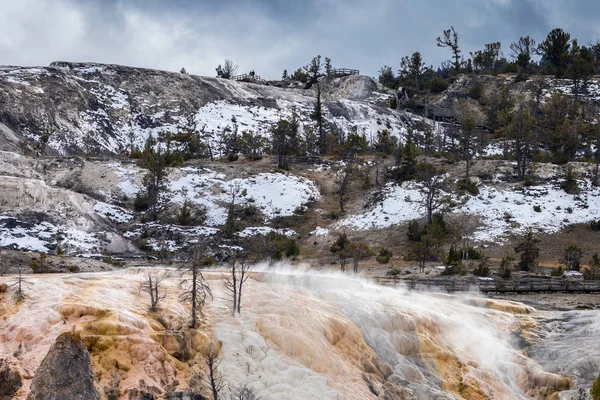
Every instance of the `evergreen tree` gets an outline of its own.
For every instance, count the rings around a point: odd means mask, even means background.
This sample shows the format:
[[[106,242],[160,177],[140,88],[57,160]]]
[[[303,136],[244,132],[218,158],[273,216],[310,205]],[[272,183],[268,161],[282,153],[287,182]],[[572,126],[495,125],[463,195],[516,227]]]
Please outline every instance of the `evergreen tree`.
[[[287,69],[284,69],[282,76],[282,80],[286,81],[287,80],[289,79],[288,73]]]
[[[511,53],[511,57],[516,61],[519,68],[518,73],[519,75],[528,74],[528,68],[532,60],[532,56],[535,54],[536,48],[536,41],[528,36],[520,37],[519,41],[514,42],[510,45]]]
[[[599,278],[600,276],[600,256],[597,252],[592,255],[592,259],[588,262],[590,266],[589,269],[585,271],[587,272],[586,279],[591,280],[595,280]]]
[[[492,73],[495,65],[501,55],[501,44],[502,43],[498,42],[491,43],[485,44],[485,48],[474,53],[470,53],[473,59],[473,66],[477,72],[483,71],[488,73]]]
[[[379,71],[378,82],[384,86],[397,91],[399,84],[398,79],[395,75],[391,67],[387,66],[383,66]]]
[[[400,166],[401,174],[406,180],[411,179],[414,175],[416,171],[416,151],[412,136],[412,131],[413,130],[409,129],[406,142],[403,148],[401,164]]]
[[[421,56],[420,52],[416,52],[410,57],[407,56],[402,58],[399,73],[400,82],[409,94],[411,98],[415,93],[419,91],[422,86],[422,78],[427,70]]]
[[[553,68],[557,78],[562,78],[566,75],[569,62],[569,50],[570,34],[558,28],[551,31],[543,42],[539,46],[539,51],[543,54],[545,58]]]
[[[317,83],[318,79],[321,75],[321,56],[319,55],[315,57],[311,60],[311,61],[305,68],[307,75],[308,73],[309,80],[311,84]]]
[[[462,63],[461,60],[461,51],[459,47],[459,43],[460,37],[452,25],[451,28],[443,31],[443,35],[437,38],[437,47],[448,48],[452,51],[453,56],[453,70],[454,74],[460,73]]]
[[[446,195],[443,190],[446,185],[444,175],[446,171],[437,169],[433,164],[423,164],[419,166],[417,178],[421,184],[420,191],[421,194],[420,207],[425,210],[428,224],[434,223],[434,217],[437,213],[442,216],[453,209],[457,204],[452,200],[450,196]],[[412,232],[413,238],[417,236],[415,230],[418,227],[412,226]]]
[[[476,117],[473,109],[466,100],[462,99],[457,103],[456,110],[456,116],[461,126],[459,134],[460,149],[461,155],[465,162],[465,185],[470,186],[470,166],[475,150]]]
[[[271,128],[272,144],[273,152],[277,155],[279,168],[287,168],[288,164],[287,157],[294,154],[298,154],[300,152],[299,121],[295,109],[292,113],[292,118],[289,120],[280,120],[275,126]]]
[[[590,49],[584,46],[579,46],[577,40],[573,40],[570,57],[569,76],[573,82],[573,93],[575,96],[575,101],[578,101],[580,94],[585,93],[587,86],[589,80],[595,72],[595,60],[594,55]]]
[[[561,259],[561,263],[562,263],[570,270],[579,271],[581,265],[582,250],[578,246],[571,244],[564,250],[563,255]]]
[[[522,240],[514,249],[517,254],[521,253],[520,258],[518,265],[521,271],[529,271],[536,266],[539,255],[539,248],[537,245],[541,241],[533,236],[533,232],[530,228],[526,233]]]
[[[159,210],[158,210],[161,194],[166,191],[166,178],[168,174],[168,167],[167,160],[169,153],[163,153],[161,146],[156,146],[156,141],[151,136],[147,139],[142,156],[139,162],[139,166],[146,169],[147,171],[143,178],[143,183],[146,190],[146,195],[148,207],[148,215],[151,220],[157,220]]]
[[[326,76],[330,76],[332,73],[332,67],[331,60],[329,57],[325,57],[325,72]]]
[[[319,150],[320,154],[327,154],[327,141],[325,129],[324,125],[325,123],[323,113],[321,98],[321,89],[319,84],[317,86],[316,96],[313,111],[310,116],[312,120],[316,122],[317,129],[318,143]]]
[[[533,127],[535,122],[534,118],[530,114],[529,107],[522,101],[511,114],[509,124],[506,129],[508,139],[511,144],[512,155],[517,160],[517,170],[519,179],[524,180],[529,167],[529,163],[531,159],[533,151],[533,147],[535,143],[533,131]]]

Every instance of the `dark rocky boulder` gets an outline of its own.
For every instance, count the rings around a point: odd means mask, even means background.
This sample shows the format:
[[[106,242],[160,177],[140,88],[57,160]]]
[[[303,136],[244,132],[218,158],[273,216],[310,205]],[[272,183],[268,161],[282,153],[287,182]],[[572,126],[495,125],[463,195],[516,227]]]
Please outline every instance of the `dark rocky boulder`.
[[[29,400],[74,400],[78,399],[85,400],[93,400],[101,398],[94,384],[94,375],[90,365],[90,356],[84,344],[77,335],[69,334],[62,334],[57,339],[42,362],[35,375],[31,385],[31,391],[27,398]]]
[[[0,359],[0,400],[9,400],[13,398],[13,397],[22,386],[22,381],[20,376],[18,372],[11,368],[7,361],[3,359]]]

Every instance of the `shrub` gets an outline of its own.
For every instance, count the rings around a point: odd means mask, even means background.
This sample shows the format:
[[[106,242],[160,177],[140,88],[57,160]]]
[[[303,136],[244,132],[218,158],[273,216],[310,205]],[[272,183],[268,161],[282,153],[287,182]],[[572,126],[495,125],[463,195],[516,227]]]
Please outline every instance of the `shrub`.
[[[533,208],[534,211],[539,213],[543,210],[541,210],[541,206],[539,205],[534,205]]]
[[[591,230],[597,232],[595,231],[600,231],[600,220],[596,221],[594,221],[590,222],[590,226]]]
[[[381,264],[387,264],[391,258],[392,257],[392,253],[389,249],[385,248],[382,248],[376,257],[376,261]]]
[[[468,185],[465,180],[466,179],[460,179],[458,182],[458,189],[462,191],[465,191],[475,196],[479,194],[479,190],[478,186],[475,182],[471,181],[470,181]]]
[[[429,88],[431,92],[436,93],[440,93],[444,91],[448,88],[449,85],[447,81],[442,78],[438,77],[433,77],[429,82]]]
[[[473,276],[485,277],[489,276],[490,272],[490,268],[487,265],[487,264],[486,260],[482,260],[478,265],[473,271]]]
[[[443,276],[460,275],[465,275],[467,272],[465,268],[461,265],[460,264],[456,264],[454,265],[446,266],[446,268],[442,271],[441,275]]]
[[[80,272],[80,268],[78,266],[74,265],[67,265],[66,268],[69,272],[74,273]]]
[[[479,100],[482,96],[484,91],[484,88],[481,82],[477,81],[474,85],[470,87],[467,93],[468,96],[475,100]]]
[[[511,278],[513,268],[514,268],[513,264],[514,260],[512,257],[508,256],[502,258],[499,270],[499,276],[506,280]]]
[[[143,191],[139,191],[136,195],[134,202],[134,209],[138,212],[142,212],[147,210],[149,206],[149,200],[147,194],[143,193]]]
[[[557,268],[552,270],[550,275],[554,277],[560,277],[562,276],[564,271],[561,265]]]
[[[240,157],[236,154],[232,152],[231,152],[227,154],[227,161],[232,162],[234,162],[238,160],[239,158]]]
[[[575,175],[573,169],[571,165],[568,165],[567,170],[566,180],[561,183],[561,187],[566,193],[571,194],[578,194],[580,193],[580,189],[577,182],[575,178]]]
[[[336,253],[346,248],[346,247],[350,242],[345,233],[341,233],[335,241],[330,248],[330,252]]]
[[[425,230],[421,229],[419,222],[417,220],[413,220],[409,222],[408,227],[407,233],[408,239],[414,242],[416,242],[420,241],[423,234]]]
[[[32,258],[31,262],[30,263],[30,267],[34,274],[35,273],[47,273],[48,271],[48,267],[47,256],[45,252],[40,252],[38,256],[38,258]]]
[[[401,275],[402,271],[400,269],[396,268],[389,269],[386,273],[387,276],[396,276]]]
[[[592,399],[593,400],[600,400],[600,374],[595,380],[593,384],[592,388],[590,392]]]
[[[393,109],[397,109],[398,104],[397,99],[395,96],[390,99],[390,108]]]
[[[299,255],[300,253],[300,249],[295,239],[290,239],[288,242],[285,253],[286,257],[295,257]]]
[[[413,109],[413,111],[416,107],[416,103],[414,99],[409,99],[404,102],[404,107],[409,109]]]
[[[180,225],[184,226],[188,226],[192,224],[192,214],[189,202],[188,201],[184,201],[183,205],[182,205],[178,214],[177,215],[177,223]]]
[[[252,204],[250,204],[246,206],[241,210],[241,218],[242,220],[258,222],[261,218],[261,213],[259,209],[256,205]]]
[[[467,251],[468,259],[473,260],[480,260],[484,259],[485,255],[483,251],[475,249],[475,248],[469,246],[467,249]]]
[[[448,252],[448,255],[446,259],[446,265],[456,265],[461,263],[462,261],[462,256],[461,251],[456,248],[456,246],[451,246]]]

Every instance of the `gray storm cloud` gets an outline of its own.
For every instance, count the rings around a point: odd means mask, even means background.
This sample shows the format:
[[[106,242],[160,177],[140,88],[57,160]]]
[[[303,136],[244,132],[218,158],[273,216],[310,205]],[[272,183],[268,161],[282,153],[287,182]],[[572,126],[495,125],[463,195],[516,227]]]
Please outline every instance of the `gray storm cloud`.
[[[0,15],[0,65],[46,65],[54,60],[87,61],[122,64],[177,71],[182,67],[195,74],[213,75],[215,66],[225,58],[233,59],[243,72],[252,69],[269,78],[278,78],[284,69],[292,70],[306,64],[316,54],[332,57],[334,65],[357,68],[367,75],[376,75],[379,68],[385,64],[397,68],[402,57],[419,50],[428,64],[436,65],[449,58],[448,52],[435,46],[435,38],[452,24],[460,32],[464,55],[492,41],[501,41],[506,55],[510,43],[523,35],[531,35],[539,41],[553,28],[562,27],[584,44],[600,38],[600,3],[594,0],[563,1],[555,0],[431,0],[420,1],[398,0],[330,0],[295,2],[279,0],[226,1],[90,0],[0,0],[3,11]]]

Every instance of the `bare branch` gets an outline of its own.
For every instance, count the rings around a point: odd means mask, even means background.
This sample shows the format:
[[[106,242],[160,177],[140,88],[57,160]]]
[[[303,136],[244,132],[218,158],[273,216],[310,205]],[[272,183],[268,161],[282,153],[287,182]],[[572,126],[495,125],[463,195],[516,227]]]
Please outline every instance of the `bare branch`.
[[[164,279],[164,277],[159,277],[158,274],[151,274],[149,271],[146,278],[146,280],[143,285],[143,290],[150,295],[151,303],[151,311],[156,313],[158,303],[159,303],[166,298],[167,292],[163,290],[161,293],[160,285]]]

